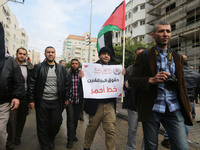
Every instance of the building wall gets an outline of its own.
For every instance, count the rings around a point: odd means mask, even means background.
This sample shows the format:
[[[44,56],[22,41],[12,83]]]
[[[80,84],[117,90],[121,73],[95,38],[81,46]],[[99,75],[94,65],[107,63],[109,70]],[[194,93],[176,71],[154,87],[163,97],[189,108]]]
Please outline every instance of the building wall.
[[[164,0],[157,0],[156,2],[153,0],[147,0],[147,23],[148,25],[146,29],[146,34],[149,34],[152,30],[152,25],[160,21],[164,21],[170,23],[172,27],[172,37],[170,41],[170,46],[174,49],[172,50],[176,50],[181,54],[186,54],[188,57],[188,64],[192,66],[197,70],[199,68],[200,64],[200,0],[191,1],[187,0],[170,0],[172,1]],[[146,42],[150,42],[153,40],[151,39],[150,39]]]
[[[9,51],[10,55],[14,57],[16,52],[17,48],[21,47],[28,48],[28,37],[25,30],[24,29],[20,29],[16,18],[14,14],[12,14],[5,0],[0,0],[0,5],[2,5],[1,7],[0,8],[0,21],[3,25],[5,33],[5,45],[7,50]],[[5,4],[3,5],[1,4]],[[22,41],[23,39],[23,43]]]
[[[30,51],[29,49],[28,53],[28,57],[31,59],[31,63],[35,65],[35,64],[40,63],[40,52],[38,52],[34,50]],[[43,60],[42,59],[42,61],[43,61]]]
[[[71,35],[68,36],[65,40],[63,46],[63,55],[64,59],[66,62],[67,63],[71,61],[71,59],[76,58],[82,63],[86,63],[88,62],[89,48],[88,42],[87,44],[89,32],[85,32],[83,36]],[[90,49],[90,55],[89,62],[96,62],[98,59],[98,55],[96,45],[97,39],[95,38],[91,38]]]
[[[130,39],[132,43],[133,44],[134,44],[134,40],[141,41],[145,42],[145,36],[146,14],[146,0],[131,0],[126,4],[125,21],[125,37]],[[113,42],[117,47],[117,45],[121,45],[121,40],[123,36],[123,35],[122,31],[118,32],[113,32]]]

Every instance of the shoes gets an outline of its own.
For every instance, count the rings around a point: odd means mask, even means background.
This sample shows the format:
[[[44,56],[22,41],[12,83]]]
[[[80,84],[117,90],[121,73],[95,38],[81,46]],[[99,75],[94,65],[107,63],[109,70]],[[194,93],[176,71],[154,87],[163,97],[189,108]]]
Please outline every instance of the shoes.
[[[77,142],[78,140],[79,139],[75,136],[73,139],[73,141]]]
[[[84,148],[84,150],[90,150],[90,148]]]
[[[21,142],[20,138],[16,138],[15,141],[15,145],[20,145],[21,143]]]
[[[73,141],[68,141],[66,146],[69,150],[70,149],[73,147]]]
[[[170,143],[169,139],[164,139],[161,143],[162,147],[163,145],[164,147],[169,149],[171,147],[171,143]]]
[[[80,122],[81,121],[84,121],[84,118],[83,117],[79,117]]]

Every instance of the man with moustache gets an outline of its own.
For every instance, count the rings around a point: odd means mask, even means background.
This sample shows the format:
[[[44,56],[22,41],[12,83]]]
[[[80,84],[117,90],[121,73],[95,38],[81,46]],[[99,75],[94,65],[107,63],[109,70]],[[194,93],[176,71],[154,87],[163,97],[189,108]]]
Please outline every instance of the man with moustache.
[[[116,117],[115,114],[116,102],[116,98],[107,98],[103,99],[85,99],[84,109],[87,114],[89,114],[89,122],[85,133],[84,146],[83,144],[84,150],[90,150],[90,148],[94,139],[96,132],[101,123],[102,123],[104,131],[105,131],[105,135],[106,149],[111,150],[115,150],[116,129],[115,124]],[[99,60],[95,63],[99,63],[103,65],[108,65],[110,64],[111,56],[112,53],[110,48],[108,47],[104,47],[100,49],[99,54]],[[83,76],[82,72],[81,75],[82,76]]]
[[[54,149],[55,145],[54,140],[59,130],[60,126],[62,122],[62,112],[65,106],[69,105],[69,80],[64,67],[59,64],[55,63],[55,50],[52,46],[48,46],[45,50],[46,61],[40,63],[35,66],[28,86],[28,94],[30,102],[29,107],[33,108],[35,104],[36,113],[37,127],[37,132],[40,146],[42,150],[47,150]]]
[[[138,54],[131,74],[128,81],[130,86],[138,90],[137,94],[138,102],[138,120],[142,122],[144,136],[145,150],[154,150],[158,149],[158,131],[161,122],[168,133],[170,139],[171,145],[171,150],[189,150],[189,147],[185,130],[184,122],[188,125],[192,125],[191,116],[190,109],[191,111],[190,102],[187,93],[183,69],[183,58],[174,51],[167,45],[171,37],[171,25],[167,23],[163,22],[159,22],[154,28],[151,36],[156,41],[156,47],[150,48],[148,56],[148,64],[144,64],[142,53]]]
[[[15,143],[15,145],[19,145],[21,142],[20,137],[21,139],[22,132],[26,121],[26,117],[28,112],[28,108],[27,95],[25,94],[25,98],[20,100],[20,104],[17,110],[11,111],[8,124],[7,127],[8,134],[7,143],[7,149],[13,147]],[[16,52],[16,61],[17,63],[20,67],[22,74],[24,78],[25,84],[25,93],[26,93],[27,93],[27,88],[28,80],[29,76],[30,78],[31,72],[34,67],[26,58],[27,58],[27,51],[25,48],[21,47],[22,48],[18,48]]]
[[[66,147],[68,148],[72,148],[73,146],[73,141],[78,141],[78,139],[76,136],[76,131],[78,124],[79,115],[82,108],[83,100],[83,95],[82,82],[80,77],[79,76],[79,66],[80,64],[78,59],[72,59],[71,62],[71,69],[70,69],[68,74],[70,83],[70,96],[69,101],[70,99],[70,104],[66,107],[67,117],[67,142],[68,140]]]

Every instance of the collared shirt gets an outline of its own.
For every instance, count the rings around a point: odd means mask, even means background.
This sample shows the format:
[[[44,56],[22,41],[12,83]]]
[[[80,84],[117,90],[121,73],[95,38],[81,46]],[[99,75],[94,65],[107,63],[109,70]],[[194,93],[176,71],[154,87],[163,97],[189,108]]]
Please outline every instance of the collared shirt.
[[[79,74],[77,71],[76,73],[72,73],[72,86],[70,90],[70,99],[71,103],[73,103],[78,104],[79,102],[79,94],[78,90],[79,82]]]
[[[166,109],[166,107],[168,107],[170,112],[173,112],[181,109],[180,108],[177,98],[177,91],[176,89],[172,90],[167,90],[165,86],[165,83],[158,83],[157,95],[157,99],[153,107],[153,111],[161,113],[165,113]],[[163,50],[158,48],[157,49],[160,55],[161,60],[157,60],[157,66],[158,72],[162,71],[169,72],[170,75],[174,75],[175,71],[175,65],[173,57],[172,56],[171,65],[168,64],[168,55],[167,50]]]

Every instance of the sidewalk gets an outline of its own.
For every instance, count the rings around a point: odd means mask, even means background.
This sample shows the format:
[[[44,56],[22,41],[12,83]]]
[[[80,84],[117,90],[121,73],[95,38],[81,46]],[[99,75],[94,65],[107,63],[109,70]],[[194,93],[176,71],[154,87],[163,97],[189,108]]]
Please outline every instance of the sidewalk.
[[[195,104],[196,116],[194,120],[193,118],[193,126],[190,127],[189,136],[188,140],[191,147],[193,147],[197,149],[200,149],[200,122],[198,124],[197,121],[200,121],[200,108],[200,104]],[[117,107],[117,116],[122,119],[127,120],[127,110],[125,109],[121,109],[122,107],[120,106],[122,106],[121,102],[118,102]],[[159,134],[160,132],[160,134],[164,134],[164,129],[161,125],[160,130]]]

